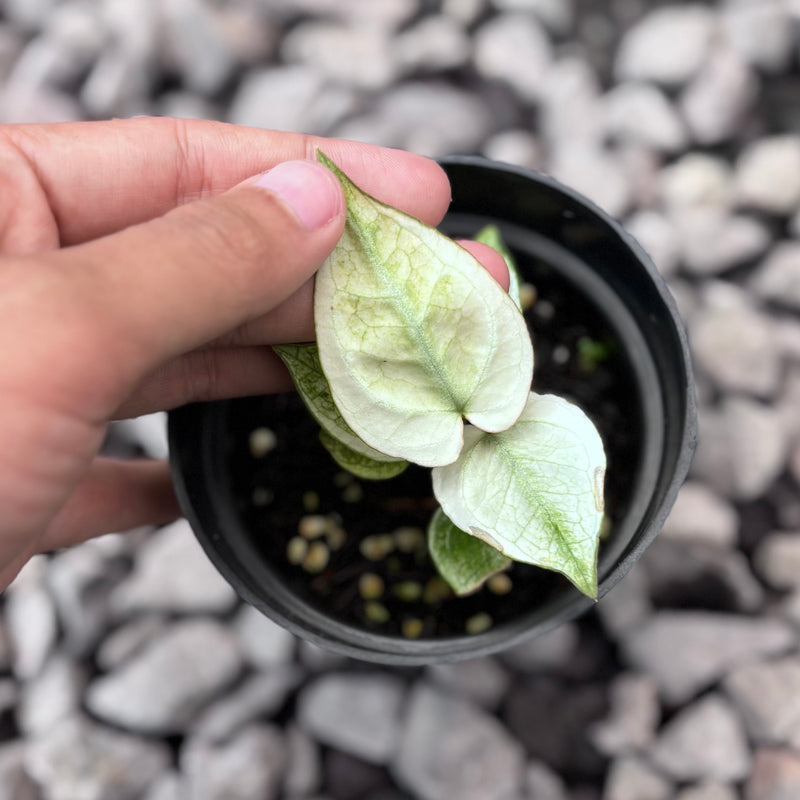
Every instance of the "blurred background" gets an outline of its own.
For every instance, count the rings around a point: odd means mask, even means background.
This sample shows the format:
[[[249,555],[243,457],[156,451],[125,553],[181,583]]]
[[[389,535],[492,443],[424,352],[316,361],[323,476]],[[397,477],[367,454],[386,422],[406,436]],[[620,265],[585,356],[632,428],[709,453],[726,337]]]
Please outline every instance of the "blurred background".
[[[638,236],[671,286],[688,326],[697,371],[701,438],[692,474],[661,537],[634,571],[585,618],[498,657],[423,669],[386,669],[350,662],[297,641],[240,603],[206,561],[185,523],[108,537],[30,564],[5,594],[0,621],[0,800],[753,800],[799,800],[800,791],[800,320],[800,3],[796,0],[721,0],[703,3],[571,0],[0,0],[0,122],[28,122],[171,115],[354,138],[429,154],[476,153],[549,172],[594,199]],[[116,450],[164,455],[163,419],[155,416],[118,426],[113,439]],[[456,723],[445,739],[436,734],[436,720],[448,713]]]

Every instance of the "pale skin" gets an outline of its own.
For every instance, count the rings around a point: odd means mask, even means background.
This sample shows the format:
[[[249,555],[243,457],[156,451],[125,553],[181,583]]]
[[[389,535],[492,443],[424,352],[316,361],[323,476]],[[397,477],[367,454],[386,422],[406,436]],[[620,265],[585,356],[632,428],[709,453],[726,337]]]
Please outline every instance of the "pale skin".
[[[108,421],[176,407],[188,402],[282,391],[290,387],[289,376],[268,345],[313,339],[312,299],[314,274],[335,245],[344,226],[345,208],[338,182],[313,159],[319,147],[368,193],[435,226],[443,217],[451,197],[447,179],[436,163],[412,154],[355,143],[201,122],[140,118],[127,121],[0,128],[0,438],[0,589],[6,587],[30,556],[113,531],[167,522],[180,515],[165,462],[118,461],[98,456]],[[500,256],[482,244],[462,242],[506,288],[508,273]]]

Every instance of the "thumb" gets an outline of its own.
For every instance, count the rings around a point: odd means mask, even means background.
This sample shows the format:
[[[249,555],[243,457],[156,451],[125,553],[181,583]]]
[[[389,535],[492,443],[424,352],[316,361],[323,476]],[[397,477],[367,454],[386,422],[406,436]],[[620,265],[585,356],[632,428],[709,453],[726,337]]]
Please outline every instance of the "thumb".
[[[214,198],[192,202],[154,220],[78,247],[64,249],[53,255],[59,275],[68,276],[59,293],[59,337],[73,354],[88,368],[102,364],[113,381],[109,402],[116,402],[147,373],[164,362],[220,336],[280,304],[311,277],[332,250],[343,231],[346,205],[339,182],[329,170],[313,161],[289,161]],[[68,316],[68,337],[64,335],[65,303],[73,310]],[[89,378],[97,389],[97,374]],[[67,379],[75,385],[75,371]]]

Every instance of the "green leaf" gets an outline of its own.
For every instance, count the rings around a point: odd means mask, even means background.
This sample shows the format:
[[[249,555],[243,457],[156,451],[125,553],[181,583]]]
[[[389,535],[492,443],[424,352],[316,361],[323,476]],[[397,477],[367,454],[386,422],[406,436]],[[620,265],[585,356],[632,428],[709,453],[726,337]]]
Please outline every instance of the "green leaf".
[[[504,258],[509,274],[509,285],[508,294],[514,302],[517,308],[521,310],[520,288],[521,282],[514,258],[503,239],[499,227],[493,224],[489,224],[482,228],[475,237],[475,241],[488,245],[498,252]]]
[[[525,321],[513,302],[490,275],[466,250],[417,220],[364,194],[321,153],[319,159],[335,172],[343,186],[347,204],[347,223],[341,240],[316,276],[315,319],[320,360],[338,410],[357,436],[376,450],[429,467],[450,463],[457,458],[463,443],[464,417],[482,430],[497,431],[511,427],[524,408],[532,377],[533,353]]]
[[[365,444],[347,424],[339,412],[333,400],[329,385],[321,368],[317,345],[313,344],[277,345],[273,348],[287,366],[298,392],[313,416],[327,435],[323,442],[326,448],[342,467],[350,469],[342,460],[358,465],[359,472],[352,471],[362,477],[387,478],[400,473],[408,466],[404,460],[383,454]],[[339,442],[341,447],[328,446],[332,442]],[[372,475],[362,474],[371,470]],[[391,465],[391,470],[385,465]]]
[[[444,511],[458,527],[488,542],[509,557],[562,573],[589,597],[597,597],[596,563],[600,528],[603,515],[603,484],[606,462],[601,439],[592,423],[577,407],[558,397],[531,393],[529,401],[518,422],[509,430],[491,435],[474,428],[467,428],[464,447],[457,463],[433,469],[434,492]]]
[[[344,469],[360,478],[371,480],[383,480],[395,477],[407,469],[409,462],[395,459],[388,461],[375,459],[354,450],[330,434],[325,428],[321,428],[319,435],[321,443],[338,464]]]
[[[480,539],[457,528],[441,509],[437,509],[429,525],[428,532],[428,546],[431,557],[440,575],[458,595],[465,595],[475,591],[492,575],[506,568],[510,563],[509,559],[497,550]]]

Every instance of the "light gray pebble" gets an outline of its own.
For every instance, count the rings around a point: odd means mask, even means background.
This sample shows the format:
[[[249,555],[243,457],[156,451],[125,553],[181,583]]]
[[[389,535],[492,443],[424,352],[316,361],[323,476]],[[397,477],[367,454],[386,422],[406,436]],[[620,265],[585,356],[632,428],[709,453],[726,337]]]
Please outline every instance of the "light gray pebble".
[[[787,749],[779,749],[765,748],[756,750],[753,769],[744,788],[744,800],[793,800],[800,795],[800,753]]]
[[[689,273],[701,277],[708,277],[719,274],[759,257],[768,249],[771,239],[770,231],[759,219],[741,214],[729,215],[719,208],[693,208],[683,210],[672,217],[682,245],[682,261]]]
[[[407,74],[419,71],[442,71],[461,67],[469,60],[471,53],[471,42],[463,26],[447,16],[431,16],[423,19],[415,25],[395,37],[393,41],[395,59],[399,69]]]
[[[98,666],[105,671],[113,670],[129,659],[164,630],[167,625],[165,618],[159,615],[149,614],[133,619],[110,632],[100,645],[96,653],[96,658]]]
[[[580,636],[577,626],[573,623],[566,623],[537,637],[529,639],[504,651],[500,657],[502,661],[515,670],[527,673],[552,671],[558,673],[565,669],[574,658],[579,644]]]
[[[268,670],[275,666],[287,663],[292,660],[296,647],[296,639],[292,634],[250,605],[243,605],[234,618],[232,629],[239,642],[243,654],[247,662],[256,669]]]
[[[738,538],[739,517],[733,505],[706,485],[695,481],[689,481],[683,485],[661,532],[661,538],[673,541],[681,541],[696,542],[719,547],[733,548]]]
[[[727,782],[737,782],[747,777],[752,762],[745,733],[740,718],[727,700],[719,694],[710,694],[682,710],[665,725],[651,752],[652,761],[676,781],[717,780]]]
[[[673,793],[673,787],[664,777],[641,758],[636,756],[627,756],[615,760],[610,767],[607,774],[603,795],[603,800],[671,800]]]
[[[464,25],[471,25],[477,21],[487,9],[488,0],[442,0],[441,15],[454,20]]]
[[[529,762],[525,769],[524,784],[527,797],[531,800],[569,800],[569,795],[565,784],[561,777],[543,761],[535,760]]]
[[[156,532],[142,547],[130,576],[118,586],[112,597],[112,604],[117,613],[124,616],[143,611],[183,613],[187,612],[226,613],[236,604],[236,593],[211,563],[193,533],[187,520],[181,519]]]
[[[41,29],[48,17],[57,8],[58,0],[4,0],[3,7],[4,16],[18,27],[27,30],[36,30]]]
[[[634,668],[649,672],[658,681],[663,698],[671,704],[684,703],[700,691],[710,686],[738,666],[771,656],[782,654],[796,646],[796,636],[791,627],[781,621],[699,611],[663,611],[654,615],[649,623],[628,634],[623,641],[623,655],[625,663]]]
[[[717,48],[712,54],[707,64],[687,87],[679,99],[679,106],[694,140],[702,145],[714,145],[735,138],[739,134],[743,122],[758,96],[759,84],[751,69],[733,52],[724,48]]]
[[[39,800],[39,794],[36,787],[26,771],[24,761],[24,747],[21,742],[5,743],[0,746],[0,800]]]
[[[645,674],[621,673],[612,682],[609,692],[610,711],[605,719],[593,725],[588,734],[594,746],[604,755],[614,757],[641,752],[651,745],[654,740],[661,714],[658,693],[658,685],[653,678]]]
[[[213,120],[220,118],[221,112],[216,105],[205,98],[193,93],[182,91],[171,91],[159,96],[158,109],[160,116],[182,119]]]
[[[206,709],[191,726],[192,735],[199,738],[221,741],[229,737],[246,724],[258,718],[272,716],[284,705],[290,695],[302,681],[303,673],[301,668],[290,664],[275,667],[268,672],[251,676],[236,688],[230,691]]]
[[[19,690],[16,681],[12,678],[0,678],[0,715],[7,711],[12,709],[17,705],[19,696]]]
[[[173,733],[183,731],[194,716],[237,677],[242,665],[240,653],[234,639],[224,626],[207,619],[200,618],[176,623],[132,659],[110,673],[93,681],[86,694],[87,708],[100,718],[129,729],[149,733]]]
[[[797,211],[800,204],[800,135],[775,135],[756,140],[742,151],[736,164],[736,192],[738,201],[741,205],[774,214],[787,216]]]
[[[787,429],[780,410],[772,406],[742,397],[731,397],[724,400],[719,410],[702,409],[700,416],[702,434],[690,473],[693,478],[706,481],[719,492],[735,500],[747,502],[762,496],[785,469],[791,442],[787,438]]]
[[[709,781],[686,789],[676,796],[676,800],[738,800],[739,796],[734,787],[728,784],[714,781]]]
[[[281,56],[286,63],[305,65],[324,75],[331,82],[358,89],[381,90],[391,85],[399,75],[400,68],[395,56],[390,33],[381,27],[364,25],[347,26],[337,23],[313,21],[296,26],[284,36],[281,43]]]
[[[644,570],[634,568],[597,603],[596,611],[608,635],[614,640],[618,640],[635,630],[645,623],[652,611],[646,574]]]
[[[176,771],[171,770],[163,774],[153,783],[148,791],[142,798],[142,800],[186,800],[185,791],[185,787],[183,777]]]
[[[496,709],[505,695],[511,682],[511,676],[496,658],[482,657],[451,663],[434,664],[428,667],[427,672],[432,681],[442,686],[488,710]],[[511,651],[505,651],[504,658],[508,656]]]
[[[778,243],[770,252],[759,267],[750,284],[752,288],[758,295],[767,300],[795,310],[800,311],[800,242],[789,240],[785,240]]]
[[[32,737],[45,732],[64,718],[72,714],[80,707],[82,695],[87,678],[85,667],[60,653],[56,653],[45,665],[40,673],[22,686],[16,718],[20,729],[26,736]]]
[[[770,319],[754,307],[750,298],[732,286],[716,284],[707,288],[704,307],[696,313],[690,323],[692,351],[698,368],[710,376],[723,391],[739,392],[766,398],[773,397],[779,389],[782,375],[782,363],[774,337]]]
[[[566,141],[583,143],[592,148],[601,144],[604,135],[602,106],[599,79],[594,68],[586,59],[575,56],[567,56],[553,63],[547,73],[547,79],[541,90],[538,127],[545,142],[551,150],[565,146]]]
[[[667,217],[657,211],[651,210],[641,210],[628,217],[625,223],[625,228],[639,243],[652,259],[662,276],[671,276],[676,272],[679,264],[680,249],[677,234],[673,225]]]
[[[552,59],[552,48],[546,33],[536,18],[527,14],[509,13],[497,16],[484,23],[475,34],[473,59],[477,70],[484,78],[501,81],[509,85],[523,102],[536,102],[545,86],[548,72]]]
[[[295,18],[299,13],[312,17],[331,18],[383,27],[392,30],[406,22],[418,12],[418,0],[381,0],[380,4],[372,0],[256,0],[268,16],[279,21],[286,17]]]
[[[786,745],[800,748],[800,660],[796,655],[770,662],[750,664],[737,668],[725,678],[724,687],[741,714],[751,740],[760,745]]]
[[[694,151],[681,157],[671,165],[664,168],[659,177],[659,198],[668,211],[674,212],[701,207],[709,207],[723,210],[729,208],[733,202],[733,172],[727,161],[719,157]]]
[[[786,69],[791,61],[794,42],[790,3],[785,0],[725,0],[720,6],[721,27],[723,35],[732,48],[745,60],[755,66],[770,73],[778,73]]]
[[[755,568],[768,584],[774,588],[783,590],[790,589],[800,589],[800,532],[774,532],[760,542],[753,556]]]
[[[283,785],[284,793],[291,798],[309,796],[319,789],[323,776],[321,758],[318,746],[313,739],[295,724],[290,724],[286,730],[285,736],[287,757]]]
[[[0,78],[5,84],[24,47],[24,42],[18,31],[14,30],[12,26],[5,24],[0,24]]]
[[[334,134],[339,137],[402,148],[430,156],[439,156],[455,152],[469,152],[479,148],[492,128],[493,120],[487,107],[472,93],[458,89],[444,83],[430,82],[411,82],[399,85],[381,94],[374,109],[367,114],[352,118],[334,129]]]
[[[653,9],[625,33],[617,51],[615,70],[617,77],[622,80],[640,80],[672,85],[679,85],[685,83],[695,76],[707,59],[717,22],[712,9],[700,4],[676,5]]]
[[[387,673],[374,672],[365,674],[329,674],[319,678],[303,689],[298,698],[297,719],[300,726],[318,741],[372,763],[383,764],[389,761],[396,751],[401,725],[401,716],[405,695],[405,687],[401,680]]]
[[[575,15],[575,0],[492,0],[492,5],[502,11],[515,11],[532,13],[550,30],[554,33],[561,34],[568,32],[574,21]]]
[[[180,767],[186,777],[187,795],[193,800],[274,800],[278,797],[286,765],[286,745],[280,729],[275,726],[254,724],[244,729],[229,741],[216,745],[203,740],[189,739],[180,752]]]
[[[169,750],[165,744],[137,738],[94,723],[80,716],[71,716],[28,743],[25,755],[26,766],[31,777],[42,786],[44,796],[49,800],[131,800],[140,796],[167,767],[170,761]]]
[[[7,633],[12,654],[12,666],[15,676],[23,681],[33,678],[41,671],[55,643],[59,631],[55,608],[51,596],[45,589],[44,582],[47,561],[42,555],[29,560],[6,592],[4,611]]]
[[[627,178],[630,188],[630,204],[632,209],[649,209],[657,206],[657,193],[658,175],[663,165],[661,154],[651,147],[631,142],[621,142],[612,148]]]
[[[540,144],[533,134],[523,129],[512,129],[495,133],[487,139],[483,146],[483,154],[491,160],[513,164],[535,170],[541,166],[543,157]]]
[[[316,70],[305,66],[293,65],[250,70],[245,74],[236,91],[228,111],[228,121],[238,125],[270,129],[325,134],[338,122],[355,109],[357,100],[356,96],[351,89],[330,87]]]
[[[583,194],[612,216],[621,217],[631,204],[632,188],[623,166],[612,152],[585,143],[565,141],[561,144],[551,156],[548,171],[559,180]]]
[[[156,412],[131,419],[118,421],[113,424],[115,434],[119,434],[124,439],[142,448],[149,457],[158,459],[167,458],[169,451],[167,436],[167,416],[165,412]],[[184,97],[188,93],[181,93]]]
[[[149,96],[152,78],[150,66],[122,49],[111,48],[105,50],[94,64],[80,91],[79,100],[90,116],[97,118],[105,118],[114,116],[127,117],[145,113],[149,110]]]
[[[448,800],[453,797],[462,800],[504,800],[519,792],[523,779],[524,760],[521,745],[511,737],[498,720],[473,706],[425,683],[417,683],[407,705],[407,714],[398,754],[392,765],[392,771],[398,782],[420,800]]]
[[[688,139],[685,125],[673,106],[659,88],[645,83],[624,83],[610,90],[603,98],[603,110],[604,124],[607,135],[617,140],[628,141],[648,146],[668,153],[680,151],[687,145]]]

